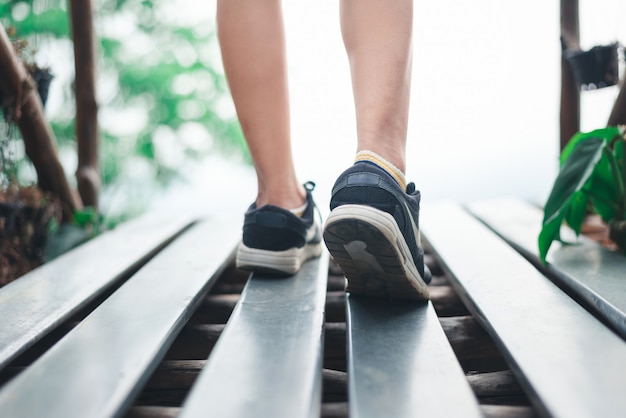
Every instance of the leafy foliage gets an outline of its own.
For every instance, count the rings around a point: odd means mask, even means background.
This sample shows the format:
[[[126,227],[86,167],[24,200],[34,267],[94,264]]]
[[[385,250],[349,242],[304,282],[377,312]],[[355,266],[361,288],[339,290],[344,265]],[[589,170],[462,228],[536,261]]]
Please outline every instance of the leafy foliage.
[[[144,209],[137,198],[167,185],[181,167],[210,153],[237,154],[249,161],[242,134],[230,103],[225,78],[216,64],[215,55],[217,48],[215,31],[210,16],[190,22],[178,21],[170,17],[167,9],[173,7],[171,0],[95,0],[94,22],[98,48],[98,93],[101,140],[101,172],[104,189],[103,200],[127,201],[117,215],[122,218]],[[6,27],[13,27],[17,36],[28,40],[36,59],[44,53],[47,59],[62,97],[61,103],[46,110],[59,145],[59,151],[67,173],[71,175],[75,169],[75,105],[72,89],[73,58],[71,45],[68,3],[64,0],[0,0],[0,21]],[[134,199],[116,198],[116,190],[131,190]],[[35,178],[24,174],[18,177],[25,181]],[[16,157],[25,159],[23,152]]]
[[[588,210],[595,212],[609,225],[626,219],[626,195],[624,187],[626,176],[626,166],[624,162],[624,131],[617,127],[609,127],[586,133],[577,133],[569,142],[561,154],[561,168],[545,206],[543,223],[538,242],[541,259],[545,262],[548,251],[554,240],[560,240],[560,227],[564,220],[578,235]]]

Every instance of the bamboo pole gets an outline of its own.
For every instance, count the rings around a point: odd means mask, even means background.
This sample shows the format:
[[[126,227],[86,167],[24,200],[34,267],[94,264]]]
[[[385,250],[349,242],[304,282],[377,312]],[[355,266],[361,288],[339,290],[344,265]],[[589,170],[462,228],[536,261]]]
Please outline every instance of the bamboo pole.
[[[562,48],[561,61],[561,86],[560,109],[560,150],[562,150],[572,136],[580,130],[580,91],[564,53],[566,49],[576,50],[580,48],[579,43],[579,5],[578,0],[560,0],[560,21]]]
[[[626,124],[626,83],[622,82],[618,95],[614,104],[610,115],[608,121],[607,126],[614,126]]]
[[[42,103],[31,78],[16,53],[4,28],[0,23],[0,88],[3,90],[10,118],[15,120],[23,138],[26,153],[36,169],[39,187],[58,196],[64,206],[63,215],[65,221],[72,218],[74,211],[82,207],[81,201],[71,190],[57,155],[56,142],[54,135],[44,116]]]
[[[78,165],[76,175],[78,190],[85,206],[98,207],[98,196],[101,184],[98,160],[98,147],[99,137],[97,115],[98,110],[96,98],[95,80],[96,80],[95,48],[93,31],[92,0],[70,0],[70,7],[75,63],[76,130],[78,155]]]

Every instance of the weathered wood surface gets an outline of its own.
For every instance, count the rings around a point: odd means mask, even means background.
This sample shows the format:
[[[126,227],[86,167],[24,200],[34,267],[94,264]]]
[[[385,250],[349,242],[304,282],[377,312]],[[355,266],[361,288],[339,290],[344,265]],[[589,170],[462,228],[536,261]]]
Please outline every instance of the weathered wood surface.
[[[206,360],[177,360],[162,362],[156,370],[136,400],[134,405],[143,406],[149,405],[156,406],[180,406],[187,396],[191,388],[205,365]],[[322,403],[347,402],[347,373],[335,370],[322,369],[322,384],[323,388]],[[278,399],[278,403],[285,400]]]
[[[523,258],[486,227],[456,204],[440,203],[423,207],[423,234],[433,246],[461,296],[477,318],[495,340],[538,410],[547,416],[560,417],[621,417],[626,409],[626,399],[623,395],[623,389],[626,385],[626,346],[621,339],[548,280]]]
[[[174,389],[189,388],[196,379],[206,362],[206,360],[173,360],[169,361],[163,361],[157,368],[144,388],[146,390]]]
[[[559,285],[565,289],[588,308],[606,320],[622,337],[626,339],[626,257],[605,248],[591,240],[581,237],[576,245],[565,245],[555,242],[547,257],[548,265],[543,265],[539,259],[537,242],[543,217],[541,209],[516,199],[494,199],[469,205],[470,211],[506,240]],[[573,231],[563,225],[561,237],[571,242],[576,240]]]
[[[240,297],[241,294],[231,293],[229,294],[217,294],[211,295],[205,299],[196,311],[190,320],[191,323],[210,324],[226,324]]]
[[[445,333],[452,348],[457,358],[463,361],[477,359],[484,359],[499,356],[499,351],[489,336],[473,317],[469,316],[440,318],[440,326]],[[205,360],[210,354],[225,328],[225,324],[190,324],[183,329],[165,357],[166,360]],[[341,322],[326,322],[324,326],[324,351],[325,367],[341,370],[337,364],[344,360],[346,355],[346,324]]]
[[[156,251],[189,224],[189,220],[168,220],[151,216],[131,221],[90,241],[25,275],[19,279],[0,289],[0,369],[13,359],[108,288],[126,276],[144,262]]]
[[[481,405],[481,409],[484,415],[484,418],[536,418],[537,416],[533,408],[526,406],[495,405]]]
[[[126,418],[177,418],[181,412],[179,407],[150,406],[136,406],[138,407],[133,407],[128,415],[126,415]]]
[[[220,346],[228,336],[230,326],[240,328],[239,336],[248,338],[251,331],[271,337],[285,331],[285,327],[274,323],[273,315],[291,318],[281,308],[290,298],[280,297],[280,304],[266,299],[260,303],[232,292],[247,282],[249,275],[228,266],[216,282],[209,295],[196,303],[194,313],[188,312],[186,325],[178,332],[175,341],[167,340],[162,345],[163,352],[156,356],[142,377],[134,386],[119,389],[129,395],[129,400],[115,413],[119,416],[153,418],[179,416],[187,405],[182,405],[194,386],[198,397],[207,397],[207,389],[199,387],[199,377],[208,361],[222,362],[214,355],[219,354]],[[514,375],[509,371],[502,371],[508,367],[490,336],[469,313],[450,286],[449,274],[441,268],[436,257],[429,256],[428,261],[436,276],[432,287],[433,299],[429,307],[430,325],[445,335],[448,354],[451,350],[466,391],[470,389],[481,404],[475,411],[489,417],[509,418],[530,417],[535,413]],[[316,291],[307,293],[302,300],[316,300],[315,306],[326,312],[326,324],[318,323],[324,337],[317,336],[316,341],[324,341],[324,358],[316,357],[316,376],[313,395],[318,400],[312,403],[322,417],[347,418],[349,411],[348,382],[347,353],[346,296],[342,290],[345,280],[332,271],[326,283],[316,283]],[[297,366],[289,357],[267,350],[259,350],[257,345],[238,340],[237,350],[221,349],[228,354],[226,369],[229,376],[232,370],[242,367],[248,372],[252,367],[272,375],[272,379],[263,379],[263,385],[241,383],[230,390],[238,395],[236,403],[254,396],[259,389],[271,391],[263,400],[263,408],[273,408],[291,398],[280,390],[271,390],[277,379],[285,385],[284,379],[277,378],[276,369],[288,368],[297,375],[311,370]],[[56,347],[34,364],[12,362],[11,367],[0,370],[0,382],[22,372],[7,385],[28,374],[28,370],[53,353]],[[257,297],[276,297],[276,285],[295,286],[290,279],[282,279],[276,284],[273,279],[261,281],[258,277],[251,282],[256,284]],[[395,329],[382,326],[398,320],[392,313],[367,310],[363,317],[374,314],[373,324],[380,322],[379,336]],[[61,346],[84,327],[91,317],[84,321],[82,314],[61,325],[76,329],[56,345]],[[398,347],[398,357],[410,362],[419,355],[401,338]],[[242,309],[253,310],[257,314],[248,316],[248,327],[233,325],[239,321],[237,311]],[[457,403],[456,386],[445,385],[444,393],[435,396],[451,397],[453,405]],[[262,361],[253,366],[246,358],[260,353],[264,354]],[[204,413],[215,413],[217,399],[206,406]],[[272,344],[272,351],[292,347],[292,342],[285,344]],[[422,337],[419,344],[434,345],[440,338],[434,340]],[[362,336],[362,347],[371,346],[374,339]],[[299,306],[306,310],[316,311],[310,303],[301,302]],[[416,406],[413,413],[421,413],[423,406]],[[316,273],[326,282],[323,269]],[[410,374],[411,365],[404,363],[405,371]],[[124,286],[107,297],[114,297]],[[429,357],[430,363],[441,353]],[[320,300],[320,292],[329,296]],[[435,310],[440,318],[433,321]],[[255,416],[263,415],[257,407]],[[414,321],[411,326],[420,325],[420,321]],[[163,256],[162,250],[153,261]],[[409,334],[409,339],[422,334]],[[289,388],[303,386],[292,383]],[[252,327],[259,320],[262,325]],[[169,245],[174,245],[184,234]],[[158,358],[164,359],[158,366]],[[376,331],[370,326],[368,332]],[[431,367],[440,367],[438,362]],[[134,398],[134,407],[129,406]],[[413,400],[402,400],[406,404]],[[463,376],[463,370],[470,375]],[[460,416],[467,416],[464,410]]]
[[[335,403],[327,403],[322,405],[321,412],[321,418],[344,418],[348,417],[349,411],[349,407],[347,402],[337,402]]]
[[[462,360],[493,357],[499,355],[499,351],[491,338],[475,319],[475,318],[469,315],[460,317],[440,317],[439,319],[441,326],[447,337],[449,342],[458,358]]]
[[[491,397],[514,396],[523,394],[523,390],[512,371],[506,370],[507,371],[502,371],[469,375],[467,377],[468,381],[477,397]]]
[[[239,238],[239,229],[232,223],[216,220],[195,225],[144,266],[65,337],[38,360],[0,390],[0,411],[10,417],[28,417],[91,418],[116,416],[128,406],[164,355],[167,349],[224,267]]]
[[[177,339],[171,347],[165,357],[166,360],[204,360],[210,355],[217,341],[225,328],[225,324],[191,324],[184,328]]]
[[[454,291],[451,286],[445,286],[430,286],[429,291],[432,304],[439,317],[451,317],[468,315],[469,313],[467,309]],[[327,293],[326,310],[326,322],[346,322],[346,293],[341,290],[339,291],[330,291]]]
[[[168,355],[169,360],[162,362],[146,385],[134,406],[153,406],[151,409],[132,408],[129,418],[142,411],[143,417],[151,416],[158,418],[162,414],[180,407],[205,364],[204,358],[211,356],[213,348],[224,330],[224,318],[229,317],[239,297],[235,294],[222,294],[222,289],[231,289],[231,284],[244,282],[244,278],[225,278],[217,283],[202,305],[205,311],[202,315],[194,314],[192,320],[179,335]],[[439,317],[440,323],[459,361],[470,374],[467,380],[475,395],[481,401],[481,411],[491,417],[510,418],[532,416],[534,409],[528,405],[528,399],[510,371],[484,372],[490,370],[501,370],[507,367],[489,336],[472,317],[467,315],[452,317]],[[339,312],[346,309],[346,294],[335,289],[343,284],[331,270],[328,282],[325,308],[327,321],[324,327],[324,367],[322,375],[321,417],[348,418],[348,385],[345,314],[339,318]],[[439,279],[436,286],[445,289],[443,294],[448,295],[449,283],[439,268]],[[201,323],[202,318],[218,320],[218,323]],[[221,313],[213,315],[209,313],[214,309]],[[438,265],[431,264],[436,271]],[[457,297],[455,304],[461,303]],[[178,415],[182,409],[176,409]]]
[[[348,300],[348,353],[350,416],[364,418],[390,416],[398,418],[419,415],[435,417],[481,417],[478,406],[457,360],[445,336],[431,303],[418,304],[395,301],[377,300],[349,295]]]
[[[183,406],[181,417],[204,417],[209,410],[212,417],[260,417],[286,418],[307,416],[314,417],[319,416],[320,410],[323,326],[325,297],[327,284],[328,257],[325,253],[322,257],[305,263],[299,273],[290,278],[277,278],[256,274],[249,280],[227,325],[211,354],[206,365]]]

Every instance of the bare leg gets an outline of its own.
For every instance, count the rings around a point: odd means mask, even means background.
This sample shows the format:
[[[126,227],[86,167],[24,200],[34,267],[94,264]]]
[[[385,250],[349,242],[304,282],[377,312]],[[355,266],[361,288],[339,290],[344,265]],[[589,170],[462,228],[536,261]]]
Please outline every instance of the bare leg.
[[[343,38],[350,64],[356,112],[358,141],[356,164],[344,171],[335,184],[331,201],[331,211],[324,226],[324,239],[331,256],[344,272],[347,280],[346,292],[388,298],[427,300],[429,296],[427,284],[430,276],[424,265],[418,230],[420,194],[413,185],[407,187],[404,175],[411,72],[412,0],[341,0],[341,18]],[[377,168],[358,161],[374,162]],[[410,230],[400,225],[411,225]]]
[[[341,0],[341,24],[344,41],[350,63],[356,111],[358,143],[357,151],[368,150],[375,152],[405,172],[405,154],[411,77],[413,0]]]
[[[258,181],[257,206],[269,204],[289,209],[300,207],[305,202],[305,191],[296,177],[291,150],[289,105],[283,21],[280,0],[217,0],[218,32],[225,71],[237,112],[254,164]]]

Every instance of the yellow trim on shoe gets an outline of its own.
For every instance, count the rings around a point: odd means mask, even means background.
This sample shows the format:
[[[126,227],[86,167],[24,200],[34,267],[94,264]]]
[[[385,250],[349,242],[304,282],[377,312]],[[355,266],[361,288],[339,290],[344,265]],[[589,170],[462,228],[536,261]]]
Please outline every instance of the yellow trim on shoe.
[[[358,152],[355,157],[355,162],[366,161],[372,162],[380,167],[393,177],[403,190],[406,190],[407,184],[405,176],[403,172],[390,162],[379,155],[371,151],[367,150],[363,150]]]
[[[293,209],[289,209],[289,213],[290,212],[296,216],[298,217],[302,217],[308,205],[308,201],[307,201],[300,207]]]

